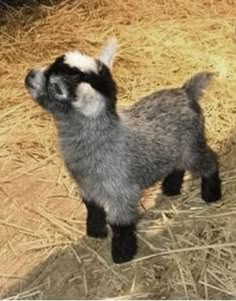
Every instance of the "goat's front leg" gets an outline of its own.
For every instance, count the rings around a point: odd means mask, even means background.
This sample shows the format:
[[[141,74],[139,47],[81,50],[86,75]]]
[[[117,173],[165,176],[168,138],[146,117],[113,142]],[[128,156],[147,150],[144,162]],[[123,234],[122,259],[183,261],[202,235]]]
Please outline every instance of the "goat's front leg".
[[[121,263],[129,261],[133,259],[137,252],[138,247],[137,243],[136,230],[136,210],[130,210],[130,213],[128,208],[125,208],[124,212],[120,212],[115,218],[110,216],[108,211],[108,221],[112,229],[113,234],[112,237],[112,258],[115,263]]]
[[[112,257],[114,262],[117,263],[121,263],[129,261],[133,259],[137,252],[137,239],[136,234],[135,232],[136,228],[135,224],[130,224],[128,225],[111,225],[112,231],[113,231],[112,244]]]
[[[162,190],[165,195],[169,196],[173,196],[177,195],[181,193],[181,188],[183,181],[185,171],[183,170],[175,170],[167,176],[164,180],[162,184]]]
[[[99,206],[93,201],[88,201],[83,199],[84,204],[86,205],[87,211],[87,235],[96,238],[106,238],[107,236],[106,214],[103,208]]]

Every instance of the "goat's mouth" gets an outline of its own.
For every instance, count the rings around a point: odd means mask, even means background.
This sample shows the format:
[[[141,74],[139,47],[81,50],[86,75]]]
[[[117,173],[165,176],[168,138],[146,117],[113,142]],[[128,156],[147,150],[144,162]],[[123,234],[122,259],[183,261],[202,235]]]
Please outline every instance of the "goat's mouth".
[[[38,87],[37,86],[34,81],[35,75],[35,71],[33,70],[31,70],[27,75],[25,79],[25,84],[26,88],[34,89]]]
[[[37,70],[31,69],[27,75],[26,74],[25,81],[25,86],[26,88],[33,98],[36,98],[39,94],[39,93],[42,88],[43,81],[43,77],[44,77],[42,72]]]

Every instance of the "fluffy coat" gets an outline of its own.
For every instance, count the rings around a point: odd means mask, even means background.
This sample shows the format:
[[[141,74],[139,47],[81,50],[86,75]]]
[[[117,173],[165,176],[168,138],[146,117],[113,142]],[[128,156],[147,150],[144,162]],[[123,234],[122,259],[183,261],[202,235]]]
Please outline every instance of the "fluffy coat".
[[[135,227],[137,215],[137,204],[144,190],[163,178],[163,192],[169,195],[179,194],[185,170],[188,170],[202,177],[202,197],[207,201],[216,201],[221,197],[220,182],[216,155],[207,144],[204,131],[204,119],[199,102],[202,92],[210,81],[212,74],[208,72],[198,73],[185,83],[182,87],[173,89],[165,89],[151,94],[141,99],[129,108],[119,113],[116,108],[116,85],[111,73],[111,66],[114,54],[114,44],[112,40],[104,49],[98,58],[94,59],[84,55],[74,53],[72,58],[69,53],[59,58],[45,69],[31,71],[26,78],[26,86],[34,99],[54,116],[58,132],[61,148],[67,168],[78,184],[82,198],[88,210],[87,230],[92,236],[101,237],[106,236],[106,226],[105,219],[111,226],[113,230],[112,254],[115,262],[122,262],[132,259],[136,252],[137,247],[135,234]],[[101,231],[100,236],[95,231],[96,225]]]

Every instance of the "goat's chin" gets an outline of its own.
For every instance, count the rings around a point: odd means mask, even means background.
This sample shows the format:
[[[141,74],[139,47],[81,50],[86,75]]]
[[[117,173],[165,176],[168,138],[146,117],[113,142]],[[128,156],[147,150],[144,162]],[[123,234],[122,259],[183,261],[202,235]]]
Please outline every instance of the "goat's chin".
[[[40,92],[38,91],[39,90],[31,87],[26,87],[29,94],[34,102],[39,103],[40,101],[41,96],[42,96]]]
[[[27,91],[33,100],[37,97],[37,92],[35,91],[36,90],[30,87],[25,88],[27,89]]]

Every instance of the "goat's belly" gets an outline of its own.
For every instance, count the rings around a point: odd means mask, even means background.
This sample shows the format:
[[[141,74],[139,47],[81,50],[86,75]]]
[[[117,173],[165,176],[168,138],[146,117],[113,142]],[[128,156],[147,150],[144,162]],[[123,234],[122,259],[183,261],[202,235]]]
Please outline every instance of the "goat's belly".
[[[88,201],[95,201],[99,205],[105,208],[108,207],[112,207],[117,205],[121,203],[125,203],[134,204],[138,202],[140,195],[141,190],[139,185],[130,183],[124,179],[120,180],[114,177],[112,178],[108,177],[105,179],[100,179],[96,177],[87,177],[78,181],[81,196]]]
[[[151,186],[160,181],[173,171],[175,167],[176,162],[170,162],[162,164],[162,162],[158,162],[158,163],[154,162],[151,164],[146,164],[146,165],[139,168],[137,171],[137,168],[133,174],[134,178],[135,177],[134,181],[143,189],[149,188]]]

